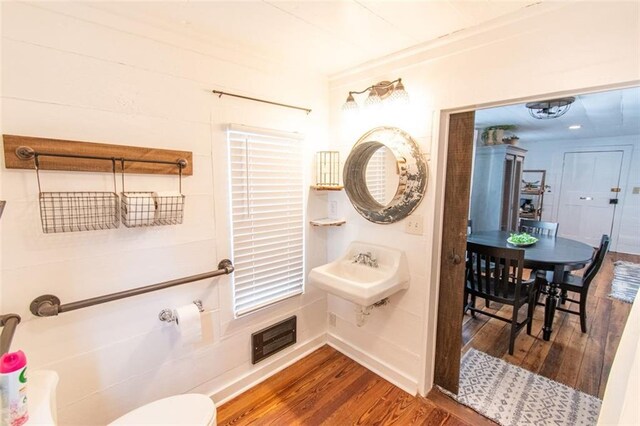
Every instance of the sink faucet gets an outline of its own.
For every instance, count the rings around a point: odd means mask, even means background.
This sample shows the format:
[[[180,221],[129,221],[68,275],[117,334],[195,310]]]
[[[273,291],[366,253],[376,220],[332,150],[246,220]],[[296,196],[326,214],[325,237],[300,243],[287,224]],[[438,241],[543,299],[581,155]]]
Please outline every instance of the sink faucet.
[[[353,257],[353,263],[357,263],[369,266],[374,268],[378,268],[378,266],[377,259],[373,258],[371,252],[368,252],[364,253],[360,253]]]

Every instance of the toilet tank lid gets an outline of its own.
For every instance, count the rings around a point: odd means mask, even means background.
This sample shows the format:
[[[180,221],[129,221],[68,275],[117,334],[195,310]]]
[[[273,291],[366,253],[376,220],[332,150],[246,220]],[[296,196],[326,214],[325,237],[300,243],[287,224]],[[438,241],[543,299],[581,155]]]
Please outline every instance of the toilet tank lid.
[[[215,417],[215,406],[212,400],[205,395],[197,394],[185,394],[170,397],[155,401],[138,408],[128,413],[111,423],[110,426],[125,425],[205,425],[210,424]]]

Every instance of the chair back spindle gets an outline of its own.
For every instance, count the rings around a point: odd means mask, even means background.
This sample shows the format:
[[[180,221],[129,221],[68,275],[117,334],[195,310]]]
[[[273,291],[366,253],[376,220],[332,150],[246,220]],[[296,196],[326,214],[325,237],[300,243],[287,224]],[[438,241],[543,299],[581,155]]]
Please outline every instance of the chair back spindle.
[[[525,232],[534,235],[550,236],[554,237],[557,236],[558,230],[558,223],[551,222],[539,221],[527,219],[520,219],[519,226],[519,232]]]

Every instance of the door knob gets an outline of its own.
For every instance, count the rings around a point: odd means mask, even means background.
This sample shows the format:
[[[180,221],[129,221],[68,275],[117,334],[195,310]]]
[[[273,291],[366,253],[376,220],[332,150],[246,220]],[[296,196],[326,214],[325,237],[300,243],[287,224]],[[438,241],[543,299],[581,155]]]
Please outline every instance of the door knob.
[[[451,260],[453,264],[458,265],[456,264],[460,264],[462,259],[461,258],[458,254],[455,253],[455,250],[453,250],[451,254],[449,256],[449,260]]]

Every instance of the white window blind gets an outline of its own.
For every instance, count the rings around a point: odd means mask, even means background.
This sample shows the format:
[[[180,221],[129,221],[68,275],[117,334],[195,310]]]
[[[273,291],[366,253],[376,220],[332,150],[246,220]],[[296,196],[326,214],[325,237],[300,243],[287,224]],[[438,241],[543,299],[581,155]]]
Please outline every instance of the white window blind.
[[[234,272],[232,277],[234,293],[234,310],[237,317],[303,292],[304,254],[302,141],[297,135],[232,126],[227,132],[229,153],[229,180],[231,199],[231,218]]]
[[[383,205],[387,205],[386,192],[386,155],[387,149],[383,148],[380,148],[372,155],[367,165],[366,172],[365,170],[367,187],[372,197],[378,202]]]

